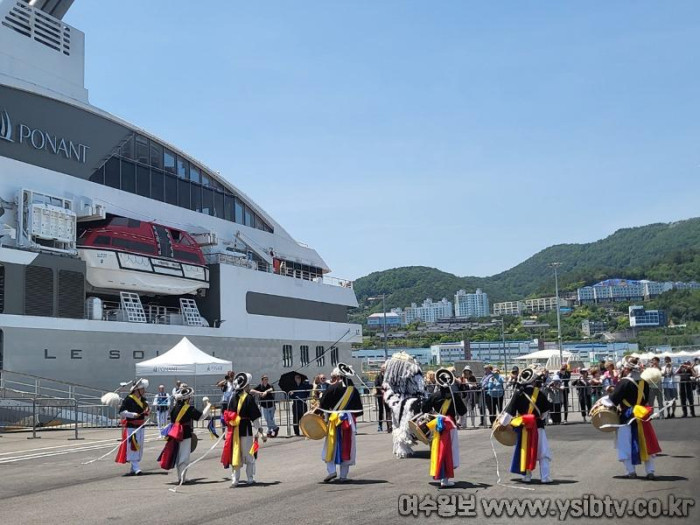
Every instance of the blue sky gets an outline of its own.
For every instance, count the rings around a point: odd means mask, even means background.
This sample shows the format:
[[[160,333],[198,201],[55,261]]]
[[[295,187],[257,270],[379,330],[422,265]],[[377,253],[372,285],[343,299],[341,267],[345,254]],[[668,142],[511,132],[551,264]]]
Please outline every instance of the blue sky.
[[[315,248],[339,277],[356,279],[373,271],[408,265],[427,265],[460,275],[486,276],[504,271],[552,244],[592,242],[621,228],[700,216],[700,60],[700,3],[693,1],[656,2],[462,1],[335,1],[195,2],[180,0],[82,0],[74,4],[65,21],[86,33],[86,81],[92,103],[166,139],[218,171],[256,201],[295,238]]]

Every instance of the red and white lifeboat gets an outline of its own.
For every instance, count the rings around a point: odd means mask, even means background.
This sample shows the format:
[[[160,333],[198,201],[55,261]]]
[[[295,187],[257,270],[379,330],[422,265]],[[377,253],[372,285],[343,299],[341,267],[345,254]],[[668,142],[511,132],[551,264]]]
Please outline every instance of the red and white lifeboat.
[[[153,223],[120,217],[115,217],[84,229],[78,240],[78,253],[87,265],[87,281],[93,288],[136,292],[160,295],[172,295],[195,294],[199,289],[209,289],[209,273],[200,247],[188,233],[174,228]]]

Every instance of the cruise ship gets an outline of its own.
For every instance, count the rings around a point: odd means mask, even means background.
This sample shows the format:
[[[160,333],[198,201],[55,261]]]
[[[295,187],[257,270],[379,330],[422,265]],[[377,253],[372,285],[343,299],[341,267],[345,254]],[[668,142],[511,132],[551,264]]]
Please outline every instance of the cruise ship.
[[[218,172],[171,144],[89,103],[84,81],[84,33],[62,21],[74,0],[0,0],[0,369],[111,390],[135,375],[135,363],[163,354],[185,336],[209,355],[232,361],[234,370],[274,375],[301,369],[308,377],[351,359],[351,343],[361,341],[361,327],[348,322],[348,309],[357,306],[352,281],[329,277],[330,268],[314,249],[296,241],[270,215]]]

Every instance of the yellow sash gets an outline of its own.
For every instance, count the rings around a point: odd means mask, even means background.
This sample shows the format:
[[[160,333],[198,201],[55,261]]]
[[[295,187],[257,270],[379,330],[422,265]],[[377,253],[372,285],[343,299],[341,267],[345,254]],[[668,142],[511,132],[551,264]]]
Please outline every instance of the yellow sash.
[[[523,430],[522,434],[521,443],[520,454],[521,456],[520,461],[523,466],[526,462],[526,455],[528,448],[528,433]],[[533,388],[533,394],[527,412],[528,414],[532,414],[534,411],[536,406],[536,402],[540,391],[538,387]],[[522,417],[516,417],[511,420],[511,426],[515,427],[519,427],[523,424]]]
[[[444,416],[445,415],[446,415],[450,405],[451,400],[449,399],[445,399],[447,400],[444,400],[440,409],[440,414]]]
[[[248,394],[244,392],[239,399],[236,412],[236,418],[228,423],[232,428],[233,436],[232,459],[231,463],[234,468],[238,468],[243,464],[240,443],[240,424],[241,420],[240,413],[244,402]]]
[[[325,462],[328,463],[332,462],[335,455],[335,450],[337,442],[337,427],[342,423],[339,412],[333,411],[329,417],[327,428],[326,449]],[[345,393],[336,407],[335,410],[342,411],[347,405],[354,390],[354,386],[348,386]]]
[[[175,423],[179,423],[186,413],[190,405],[186,402],[181,409],[176,417]]]
[[[638,415],[640,412],[636,410],[638,406],[641,406],[645,382],[642,378],[637,385],[638,390],[636,404],[632,411],[632,415],[636,420],[633,424],[637,425],[640,458],[643,462],[649,460],[649,456],[644,433],[642,419]],[[628,407],[632,406],[627,400],[623,400],[623,404]]]
[[[128,397],[135,401],[137,404],[141,409],[142,410],[146,409],[142,400],[130,394]]]

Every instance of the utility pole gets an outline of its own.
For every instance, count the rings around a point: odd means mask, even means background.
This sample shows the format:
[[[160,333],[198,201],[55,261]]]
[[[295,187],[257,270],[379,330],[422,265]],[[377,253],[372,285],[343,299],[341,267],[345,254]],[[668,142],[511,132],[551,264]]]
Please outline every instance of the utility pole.
[[[384,357],[386,361],[388,358],[387,335],[387,321],[386,316],[385,293],[381,294],[383,317],[383,325],[384,353]],[[372,301],[378,300],[381,296],[373,296],[366,299]]]
[[[553,262],[548,265],[554,269],[555,281],[556,308],[557,320],[557,333],[558,345],[560,360],[560,367],[563,363],[562,339],[561,330],[560,307],[559,297],[558,282],[558,269],[562,264],[559,262]]]

